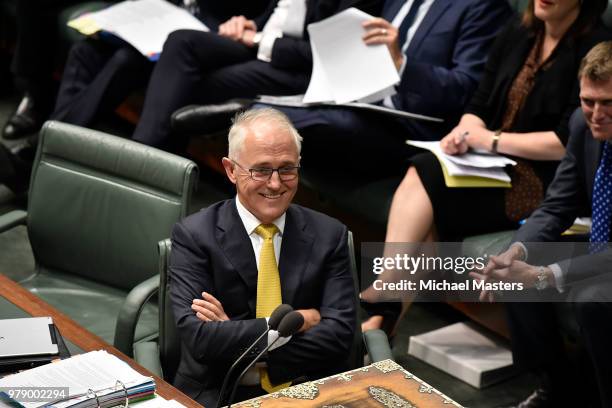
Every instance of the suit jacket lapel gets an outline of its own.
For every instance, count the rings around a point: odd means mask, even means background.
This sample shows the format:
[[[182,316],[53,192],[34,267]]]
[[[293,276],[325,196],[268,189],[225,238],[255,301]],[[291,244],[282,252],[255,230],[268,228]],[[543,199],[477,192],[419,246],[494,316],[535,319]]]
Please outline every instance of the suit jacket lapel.
[[[589,201],[592,200],[595,176],[600,161],[602,150],[602,143],[594,139],[589,128],[587,127],[584,134],[585,142],[585,171],[586,183]]]
[[[415,54],[420,46],[420,45],[428,33],[433,27],[438,19],[440,18],[447,8],[451,6],[451,0],[435,0],[431,6],[413,37],[405,54],[409,56]]]
[[[292,304],[298,289],[305,273],[315,237],[307,231],[307,225],[299,208],[291,206],[288,208],[282,242],[279,264],[279,268],[282,291],[282,295],[283,303]]]
[[[220,209],[217,227],[217,239],[219,244],[227,259],[233,266],[244,282],[247,289],[247,293],[257,293],[257,269],[255,255],[253,251],[253,246],[237,211],[235,200],[228,200],[224,206]],[[254,297],[248,296],[248,302],[249,308],[254,316],[256,306]]]
[[[385,1],[385,2],[381,16],[389,22],[392,22],[395,17],[401,8],[406,2],[406,0],[397,0],[393,1]]]

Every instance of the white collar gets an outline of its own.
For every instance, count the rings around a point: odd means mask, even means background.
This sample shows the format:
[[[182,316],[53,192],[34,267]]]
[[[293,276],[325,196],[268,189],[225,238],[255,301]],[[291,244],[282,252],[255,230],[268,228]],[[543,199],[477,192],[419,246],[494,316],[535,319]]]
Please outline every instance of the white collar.
[[[251,212],[247,210],[241,202],[238,196],[236,196],[235,201],[238,213],[246,230],[249,235],[253,234],[255,230],[262,222],[255,217]],[[275,226],[276,225],[279,231],[279,235],[282,237],[284,230],[285,223],[286,217],[286,211],[278,218],[272,222]]]

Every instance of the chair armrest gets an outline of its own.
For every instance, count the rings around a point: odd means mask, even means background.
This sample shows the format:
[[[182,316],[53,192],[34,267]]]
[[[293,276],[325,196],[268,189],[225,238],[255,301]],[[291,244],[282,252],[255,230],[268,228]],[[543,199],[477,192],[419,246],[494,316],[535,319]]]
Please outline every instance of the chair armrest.
[[[27,217],[27,212],[22,210],[14,210],[7,213],[0,215],[0,233],[7,231],[19,225],[26,225]]]
[[[158,342],[148,341],[146,342],[141,342],[134,344],[134,360],[158,377],[163,378],[161,363],[159,353]]]
[[[376,362],[388,359],[394,360],[387,336],[383,330],[378,329],[376,330],[368,330],[363,333],[363,337],[367,352],[372,362]]]
[[[176,135],[187,136],[201,136],[205,137],[220,131],[225,131],[231,124],[231,119],[235,114],[251,105],[253,101],[249,99],[235,99],[221,104],[205,105],[189,105],[178,110],[173,113],[171,119],[171,132]]]
[[[159,290],[160,278],[158,274],[138,284],[129,292],[119,312],[115,330],[114,346],[125,354],[131,357],[133,356],[133,346],[136,328],[139,317],[143,308],[147,302]]]

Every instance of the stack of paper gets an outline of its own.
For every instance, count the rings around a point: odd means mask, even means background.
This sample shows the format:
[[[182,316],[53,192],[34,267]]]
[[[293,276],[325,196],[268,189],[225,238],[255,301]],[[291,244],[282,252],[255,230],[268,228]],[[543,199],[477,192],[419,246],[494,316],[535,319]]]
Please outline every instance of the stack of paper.
[[[338,104],[334,102],[326,102],[308,103],[304,102],[304,95],[277,96],[265,95],[259,95],[256,101],[263,103],[276,106],[299,107],[334,106],[338,106],[377,112],[390,115],[425,121],[442,123],[444,119],[418,114],[412,113],[395,109],[388,108],[384,106],[359,102],[351,102]]]
[[[474,324],[461,322],[419,335],[410,337],[408,353],[477,388],[482,388],[507,378],[515,373],[511,350],[496,338],[484,332]]]
[[[303,101],[307,103],[322,102],[334,102],[340,104],[353,101],[368,102],[375,102],[395,93],[394,87],[400,80],[398,73],[386,45],[367,46],[362,39],[365,32],[362,23],[375,17],[354,8],[351,8],[319,22],[310,24],[308,28],[313,57],[313,68],[310,82]]]
[[[131,1],[124,1],[100,11],[86,14],[68,22],[68,25],[86,35],[91,35],[99,31],[105,31],[113,34],[121,38],[130,44],[145,56],[153,60],[157,59],[162,50],[164,42],[171,32],[181,29],[190,29],[202,31],[210,31],[205,25],[186,11],[164,0],[135,0]]]
[[[125,404],[126,397],[132,402],[152,397],[155,390],[155,384],[152,378],[141,375],[120,359],[104,351],[100,350],[78,355],[59,362],[39,367],[0,379],[0,389],[42,388],[54,390],[53,400],[44,400],[36,402],[18,400],[20,395],[2,395],[4,399],[11,399],[26,408],[34,408],[46,405],[52,405],[57,408],[94,408],[98,406],[102,408]]]
[[[443,152],[438,141],[428,142],[407,140],[406,143],[420,148],[430,150],[437,158],[441,165],[447,187],[498,187],[511,188],[511,179],[503,168],[508,165],[516,165],[515,161],[500,155],[487,153],[469,152],[462,155],[448,155]]]
[[[564,232],[563,235],[585,235],[590,233],[592,225],[592,219],[588,217],[577,217],[574,222],[573,225]]]

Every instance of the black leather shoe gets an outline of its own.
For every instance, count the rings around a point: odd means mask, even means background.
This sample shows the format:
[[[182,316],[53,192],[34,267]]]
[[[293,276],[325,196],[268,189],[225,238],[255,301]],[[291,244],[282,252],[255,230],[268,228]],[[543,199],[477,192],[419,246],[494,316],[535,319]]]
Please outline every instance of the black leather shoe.
[[[12,151],[6,148],[4,145],[0,144],[0,184],[4,184],[17,195],[27,192],[29,186],[29,182],[35,150],[35,147],[29,141]]]
[[[14,114],[9,118],[3,130],[2,135],[5,140],[12,140],[22,138],[36,132],[41,128],[42,120],[38,112],[36,111],[33,99],[27,93],[23,98]]]

